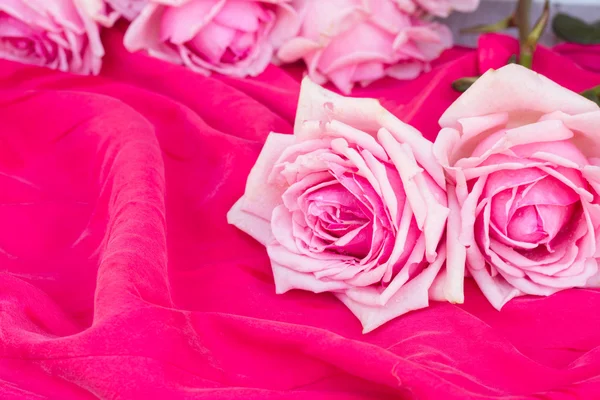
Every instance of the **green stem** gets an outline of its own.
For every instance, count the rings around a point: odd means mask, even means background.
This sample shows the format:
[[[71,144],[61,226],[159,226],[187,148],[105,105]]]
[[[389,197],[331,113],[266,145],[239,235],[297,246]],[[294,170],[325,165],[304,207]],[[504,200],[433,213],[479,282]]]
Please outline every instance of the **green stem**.
[[[527,68],[531,68],[533,56],[533,52],[527,41],[530,31],[530,19],[532,0],[519,0],[517,6],[515,13],[515,19],[519,32],[520,52],[519,63]]]
[[[532,67],[534,53],[538,43],[548,24],[550,15],[550,4],[549,0],[545,0],[543,11],[531,30],[527,35],[524,41],[520,38],[521,47],[520,64],[528,68]]]

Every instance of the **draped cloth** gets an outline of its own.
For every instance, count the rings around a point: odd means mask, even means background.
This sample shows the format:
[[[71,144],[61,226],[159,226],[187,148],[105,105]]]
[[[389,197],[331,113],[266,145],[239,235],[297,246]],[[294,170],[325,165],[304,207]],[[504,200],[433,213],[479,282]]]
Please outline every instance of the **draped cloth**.
[[[0,65],[0,399],[240,399],[541,399],[600,398],[600,291],[573,289],[546,298],[524,297],[510,301],[500,313],[490,306],[471,279],[466,279],[464,304],[431,303],[431,307],[400,317],[364,336],[358,321],[333,295],[295,291],[276,296],[266,249],[226,222],[226,212],[244,191],[245,181],[269,131],[291,133],[302,73],[298,64],[283,68],[270,65],[263,75],[250,80],[198,75],[179,66],[125,51],[120,32],[108,32],[104,37],[107,50],[101,77],[81,77],[1,60]],[[433,140],[438,132],[437,118],[459,95],[450,88],[451,81],[504,65],[517,50],[517,42],[503,35],[484,35],[477,50],[458,48],[447,51],[428,73],[409,83],[385,78],[353,94],[378,98],[389,110]],[[569,88],[578,91],[600,84],[600,74],[585,70],[565,55],[541,48],[536,55],[533,68]]]

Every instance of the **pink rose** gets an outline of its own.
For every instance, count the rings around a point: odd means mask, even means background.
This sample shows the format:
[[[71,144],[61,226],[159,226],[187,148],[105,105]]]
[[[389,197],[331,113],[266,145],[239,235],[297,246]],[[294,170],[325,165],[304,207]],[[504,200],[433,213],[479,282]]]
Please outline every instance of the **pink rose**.
[[[365,85],[386,75],[399,79],[412,79],[430,68],[430,62],[452,45],[451,33],[447,27],[440,24],[419,20],[400,10],[393,0],[322,0],[314,2],[296,0],[299,14],[303,17],[298,36],[284,43],[277,53],[278,58],[284,62],[292,62],[302,59],[307,63],[310,78],[320,84],[330,80],[344,93],[348,94],[356,82]]]
[[[19,62],[83,74],[98,73],[100,69],[104,50],[100,39],[98,27],[80,7],[80,0],[1,0],[0,5],[0,57]]]
[[[86,11],[92,18],[104,26],[111,27],[117,19],[121,16],[130,21],[134,19],[138,15],[148,2],[148,0],[79,0]]]
[[[121,15],[126,19],[131,21],[140,14],[141,10],[148,4],[148,0],[105,0],[111,8]]]
[[[274,45],[282,40],[290,32],[289,23],[295,12],[286,4],[289,0],[154,0],[149,2],[138,17],[133,21],[125,35],[125,47],[131,51],[145,49],[152,55],[176,63],[181,63],[198,72],[216,71],[223,74],[240,77],[259,75],[266,67],[272,58]]]
[[[448,17],[453,10],[464,12],[473,12],[479,5],[479,0],[394,0],[402,10],[408,13],[422,13],[422,12],[443,18]]]
[[[448,193],[455,191],[459,207],[451,208],[451,214],[461,219],[461,228],[448,227],[448,235],[459,237],[467,252],[468,269],[492,305],[499,309],[513,297],[525,294],[546,296],[563,289],[598,285],[598,263],[600,231],[600,111],[596,104],[536,73],[517,65],[510,65],[495,71],[488,71],[444,113],[440,120],[442,129],[434,145],[434,151],[456,188],[449,186]]]
[[[228,213],[228,221],[266,246],[271,261],[277,293],[300,289],[316,292],[333,292],[359,318],[365,333],[406,312],[428,306],[430,289],[436,277],[442,298],[454,302],[463,302],[464,259],[452,250],[458,247],[456,240],[442,241],[448,212],[443,170],[433,157],[432,144],[413,128],[401,122],[373,99],[346,98],[325,90],[305,78],[302,87],[293,135],[271,133],[248,179],[245,194]],[[449,264],[442,270],[446,258]]]

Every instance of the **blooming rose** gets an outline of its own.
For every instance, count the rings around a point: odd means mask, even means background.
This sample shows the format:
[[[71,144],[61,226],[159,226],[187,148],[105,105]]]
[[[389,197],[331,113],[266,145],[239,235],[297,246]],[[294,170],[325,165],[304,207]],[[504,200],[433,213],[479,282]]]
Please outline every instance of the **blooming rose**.
[[[417,19],[404,12],[396,5],[394,0],[324,0],[313,2],[296,0],[295,4],[303,21],[297,36],[284,43],[277,53],[277,57],[284,62],[292,62],[302,59],[306,62],[310,78],[321,84],[329,80],[342,92],[348,94],[356,82],[366,85],[386,75],[399,79],[412,79],[429,68],[429,62],[435,59],[446,49],[452,46],[452,35],[446,26]]]
[[[456,188],[449,187],[448,192],[455,191],[459,206],[451,209],[451,215],[460,215],[461,228],[448,227],[448,236],[457,236],[466,248],[469,271],[493,306],[499,309],[513,297],[525,294],[549,295],[563,289],[597,284],[598,263],[600,231],[600,111],[596,104],[536,73],[517,65],[511,65],[487,72],[443,114],[440,120],[442,129],[434,145],[435,155],[445,168]]]
[[[475,10],[479,5],[479,0],[395,0],[399,7],[404,11],[411,14],[414,13],[424,12],[439,17],[448,17],[450,13],[454,10],[462,12],[470,12]]]
[[[119,16],[121,16],[130,21],[137,17],[141,11],[148,2],[148,0],[78,0],[81,2],[82,6],[91,17],[103,25],[108,27],[112,26]]]
[[[399,79],[413,79],[422,72],[429,69],[429,63],[452,45],[451,33],[447,27],[440,24],[419,20],[400,10],[393,0],[321,0],[317,2],[301,1],[294,3],[303,19],[298,36],[284,43],[277,53],[277,57],[284,62],[292,62],[302,59],[307,63],[310,78],[320,84],[330,80],[344,93],[348,94],[356,82],[365,85],[386,75]]]
[[[0,58],[67,71],[84,74],[95,73],[99,72],[104,51],[99,35],[99,28],[80,7],[79,0],[30,1],[24,0],[2,0],[0,4]]]
[[[448,264],[443,273],[443,297],[454,302],[462,302],[464,261],[451,253],[455,241],[442,241],[448,211],[443,170],[433,157],[432,144],[413,128],[401,122],[373,99],[346,98],[324,90],[306,78],[302,85],[294,131],[294,135],[271,133],[248,179],[245,193],[228,214],[228,221],[266,245],[271,261],[277,293],[283,293],[291,289],[302,289],[315,292],[332,291],[359,318],[366,333],[401,314],[428,306],[430,288],[448,256]]]
[[[248,75],[255,76],[264,70],[272,58],[274,45],[282,40],[290,29],[289,24],[294,11],[286,4],[289,0],[151,0],[143,9],[140,15],[133,21],[125,35],[125,47],[131,51],[146,49],[150,54],[175,63],[181,63],[198,72],[216,71],[223,74],[241,77]]]

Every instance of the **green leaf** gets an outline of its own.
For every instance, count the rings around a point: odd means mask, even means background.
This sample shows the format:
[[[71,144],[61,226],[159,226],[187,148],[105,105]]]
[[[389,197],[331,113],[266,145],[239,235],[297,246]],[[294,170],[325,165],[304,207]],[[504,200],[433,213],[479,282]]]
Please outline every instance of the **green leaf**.
[[[558,13],[553,20],[552,27],[556,36],[568,42],[583,44],[600,44],[600,21],[590,24],[585,22],[580,19],[573,17],[563,13]]]
[[[582,96],[594,102],[599,105],[600,105],[600,86],[596,86],[596,87],[586,90],[580,93]]]
[[[469,33],[484,33],[497,32],[505,30],[509,28],[516,27],[515,19],[513,15],[511,15],[495,23],[488,24],[482,25],[478,25],[471,27],[461,29],[460,33],[464,34]]]
[[[468,90],[479,77],[466,77],[454,81],[453,83],[452,81],[452,88],[456,91],[462,93]]]

